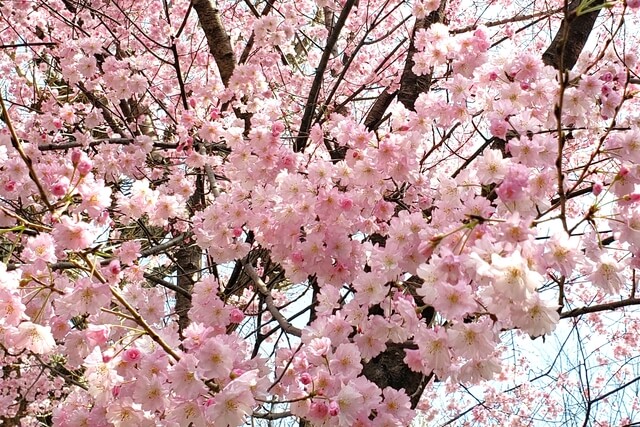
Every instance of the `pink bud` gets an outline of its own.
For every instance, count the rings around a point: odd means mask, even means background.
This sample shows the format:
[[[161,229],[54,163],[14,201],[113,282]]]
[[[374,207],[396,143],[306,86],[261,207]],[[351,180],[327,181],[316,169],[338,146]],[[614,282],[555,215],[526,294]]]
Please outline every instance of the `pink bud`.
[[[112,395],[115,399],[116,398],[120,395],[121,387],[120,385],[117,385],[113,387],[112,391]]]
[[[78,150],[74,150],[71,154],[71,160],[73,165],[76,166],[77,166],[80,161],[82,157],[82,153]]]
[[[286,153],[280,160],[280,166],[281,166],[286,169],[289,169],[294,166],[294,162],[295,162],[293,155],[290,153]]]
[[[492,81],[496,81],[498,77],[498,74],[495,72],[490,72],[489,76],[489,80]]]
[[[329,405],[329,415],[332,416],[336,416],[339,414],[340,410],[338,403],[334,401],[331,401]]]
[[[300,377],[300,382],[305,385],[307,385],[311,384],[313,380],[310,374],[305,372],[306,373],[302,373]]]
[[[609,82],[613,80],[613,74],[610,72],[605,72],[600,76],[600,80],[607,82]]]
[[[124,351],[122,356],[122,360],[128,363],[135,363],[139,361],[142,357],[142,352],[138,349],[134,347],[131,347]]]
[[[632,203],[638,203],[636,202],[640,201],[640,193],[631,193],[622,197],[622,198],[625,202]]]
[[[243,233],[243,231],[241,227],[236,227],[232,230],[232,234],[235,238],[239,238]]]
[[[602,193],[603,188],[603,184],[600,182],[596,182],[593,184],[592,191],[595,196],[597,196]]]
[[[211,120],[215,120],[219,118],[220,116],[220,111],[216,108],[217,109],[213,109],[210,116]]]
[[[62,182],[56,182],[51,188],[51,193],[55,196],[57,197],[61,197],[65,195],[68,187],[66,183]]]
[[[311,404],[310,411],[310,415],[316,419],[320,419],[325,418],[328,412],[328,408],[327,405],[323,402],[315,402]]]
[[[240,377],[241,375],[245,373],[245,370],[238,368],[234,368],[230,374],[230,378],[233,379]]]
[[[619,178],[625,177],[629,173],[629,169],[624,166],[621,166],[617,176]]]
[[[194,98],[190,98],[189,101],[189,105],[193,108],[197,107],[196,106],[196,100]]]
[[[284,131],[285,127],[283,123],[279,121],[277,121],[273,123],[272,127],[271,132],[273,136],[277,136],[281,134]]]
[[[229,315],[229,319],[231,323],[238,324],[245,318],[244,314],[241,310],[237,308],[233,308],[230,313]]]
[[[92,169],[92,165],[90,161],[88,160],[83,160],[77,165],[77,169],[81,176],[86,176]]]
[[[108,271],[113,275],[117,275],[121,272],[121,268],[120,263],[118,260],[114,260],[110,262],[108,266]]]
[[[298,251],[291,253],[291,259],[296,263],[301,263],[304,261],[304,257],[302,253]]]
[[[353,206],[353,202],[350,198],[344,197],[340,199],[339,202],[340,207],[344,210],[348,210],[352,208]]]

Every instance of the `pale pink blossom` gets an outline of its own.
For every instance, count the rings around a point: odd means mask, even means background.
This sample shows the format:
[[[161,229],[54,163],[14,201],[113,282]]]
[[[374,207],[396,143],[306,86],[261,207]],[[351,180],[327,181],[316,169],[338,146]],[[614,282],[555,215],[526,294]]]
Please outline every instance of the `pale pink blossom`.
[[[37,354],[46,354],[52,351],[57,347],[49,326],[44,326],[27,321],[26,321],[19,324],[11,339],[12,344],[16,349],[21,350],[25,349]]]
[[[79,250],[89,247],[95,240],[98,234],[97,230],[89,224],[80,220],[75,220],[68,216],[64,216],[60,218],[60,222],[55,225],[52,234],[55,240],[57,247],[62,249]]]

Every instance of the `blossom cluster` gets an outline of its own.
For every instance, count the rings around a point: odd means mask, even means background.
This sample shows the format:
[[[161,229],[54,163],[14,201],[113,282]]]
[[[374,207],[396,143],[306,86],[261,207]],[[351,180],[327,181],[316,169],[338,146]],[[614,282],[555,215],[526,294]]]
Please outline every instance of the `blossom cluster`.
[[[402,364],[432,392],[432,379],[452,388],[507,378],[502,345],[506,330],[531,338],[552,335],[561,319],[590,313],[589,326],[618,342],[615,358],[633,358],[628,349],[640,339],[634,327],[608,331],[597,312],[637,305],[635,273],[640,247],[640,118],[637,113],[638,57],[607,43],[599,55],[582,54],[575,69],[562,73],[544,62],[538,49],[522,50],[524,35],[509,26],[518,19],[468,26],[473,17],[459,5],[447,6],[447,18],[415,30],[411,67],[397,65],[407,59],[402,35],[407,9],[376,0],[357,2],[330,56],[322,51],[346,2],[270,2],[263,13],[238,5],[214,12],[231,36],[217,39],[229,43],[238,60],[227,82],[220,79],[224,64],[197,22],[203,2],[121,2],[93,2],[92,7],[56,0],[44,3],[0,2],[0,17],[10,16],[15,29],[0,29],[3,46],[39,38],[28,50],[0,51],[0,69],[11,82],[1,95],[4,124],[0,136],[0,422],[68,426],[238,426],[252,420],[297,417],[319,426],[406,426],[417,416],[416,408],[434,412],[417,391],[372,376],[383,357],[397,350]],[[401,92],[398,77],[409,71],[430,84],[410,105],[393,101],[381,125],[370,124],[368,99]],[[410,10],[422,23],[442,6],[440,1],[414,1]],[[633,19],[634,2],[612,5],[611,19]],[[305,111],[316,104],[318,112],[305,133]],[[327,70],[317,80],[313,70]]]

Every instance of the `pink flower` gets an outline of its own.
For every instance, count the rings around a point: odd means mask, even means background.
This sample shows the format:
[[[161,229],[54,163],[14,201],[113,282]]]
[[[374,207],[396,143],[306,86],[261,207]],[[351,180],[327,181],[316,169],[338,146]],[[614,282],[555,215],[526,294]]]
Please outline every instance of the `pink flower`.
[[[52,234],[58,247],[63,249],[76,250],[84,249],[90,246],[95,240],[98,234],[96,230],[89,224],[81,221],[74,221],[70,216],[64,216],[60,218],[60,222],[55,225]]]
[[[503,202],[510,202],[522,199],[525,195],[525,192],[528,186],[529,178],[529,170],[522,165],[512,164],[499,187],[495,191]]]
[[[109,336],[109,327],[105,325],[96,325],[90,324],[84,332],[89,344],[90,348],[96,346],[100,346],[104,345],[107,341]]]
[[[127,241],[122,244],[115,252],[115,254],[120,260],[122,264],[130,264],[138,258],[140,254],[141,243],[137,241]]]
[[[462,366],[456,379],[461,382],[477,383],[483,380],[490,380],[494,378],[494,375],[500,373],[501,370],[500,365],[500,361],[493,357],[483,360],[471,360]]]
[[[142,357],[142,353],[138,348],[134,347],[129,348],[123,352],[122,356],[122,360],[125,362],[130,363],[136,363],[140,361]]]
[[[473,298],[472,288],[464,282],[459,282],[455,285],[451,285],[443,281],[436,284],[434,288],[436,295],[432,301],[424,301],[433,305],[435,309],[448,319],[460,319],[465,315],[478,309],[478,305]]]
[[[456,324],[449,330],[450,342],[457,355],[471,359],[482,359],[494,351],[496,344],[496,338],[492,328],[490,320],[487,319],[483,321],[468,323]]]
[[[499,150],[488,149],[484,151],[484,153],[478,160],[477,176],[482,184],[486,184],[495,183],[501,181],[507,173],[510,162],[504,158]]]
[[[206,393],[207,389],[204,383],[200,377],[196,369],[198,361],[194,355],[190,354],[186,354],[181,359],[169,372],[169,379],[172,384],[173,391],[178,395],[186,399],[193,399]]]
[[[231,349],[217,337],[211,337],[199,349],[197,355],[199,361],[198,369],[205,377],[212,378],[224,378],[228,377],[232,370],[235,357]]]
[[[361,357],[358,347],[354,344],[340,344],[330,359],[329,366],[332,374],[342,376],[346,378],[354,378],[359,374],[362,369],[362,364],[360,363]]]
[[[177,401],[179,402],[166,416],[167,420],[176,423],[176,426],[182,426],[205,427],[208,425],[205,420],[204,415],[204,409],[202,404],[194,400],[189,400],[187,401]]]
[[[255,404],[255,400],[250,388],[256,384],[257,369],[246,373],[242,376],[228,384],[224,389],[215,396],[215,402],[206,409],[207,420],[221,426],[238,426],[243,425],[245,416],[251,413],[252,409]]]
[[[619,292],[623,285],[624,281],[623,277],[619,274],[622,270],[624,266],[612,256],[606,253],[602,253],[592,274],[588,276],[587,280],[591,281],[595,285],[599,287],[609,294],[615,294]]]
[[[364,399],[361,393],[354,387],[350,385],[344,385],[334,400],[338,404],[339,410],[339,414],[338,414],[340,421],[343,425],[351,425],[363,408]],[[331,415],[332,411],[331,404],[329,408]]]
[[[419,348],[421,352],[425,369],[426,373],[432,371],[439,377],[444,379],[447,375],[452,361],[452,356],[450,348],[449,336],[444,328],[437,327],[433,329],[423,330],[419,330],[416,336],[416,342],[419,343]]]
[[[108,306],[111,299],[111,293],[108,285],[103,283],[95,282],[89,278],[82,278],[77,281],[74,288],[70,289],[70,293],[64,297],[64,301],[69,305],[69,309],[74,314],[95,314],[103,307]]]
[[[559,321],[558,307],[557,303],[549,301],[545,301],[540,298],[540,294],[536,292],[532,294],[530,298],[525,302],[523,311],[512,314],[514,324],[532,337],[542,336],[553,331]]]
[[[57,347],[49,326],[44,326],[26,321],[28,322],[22,322],[14,333],[11,340],[14,347],[19,350],[25,349],[37,354],[46,354],[54,350]]]
[[[404,389],[396,390],[390,387],[386,387],[383,392],[384,401],[379,406],[377,412],[381,414],[387,414],[395,418],[399,421],[402,421],[404,425],[409,425],[414,416],[414,412],[411,408],[411,402]]]
[[[167,397],[167,393],[164,387],[164,381],[158,376],[149,377],[145,376],[139,376],[135,382],[134,387],[134,392],[133,396],[136,402],[141,404],[142,409],[150,411],[163,411],[167,405],[168,401]]]
[[[501,139],[505,139],[509,125],[505,120],[496,119],[492,119],[490,123],[490,131],[492,135],[496,137]]]
[[[35,267],[38,269],[42,269],[46,267],[46,263],[55,263],[57,259],[55,253],[54,238],[49,234],[41,233],[34,237],[30,237],[28,240],[22,255],[28,261],[33,262]]]

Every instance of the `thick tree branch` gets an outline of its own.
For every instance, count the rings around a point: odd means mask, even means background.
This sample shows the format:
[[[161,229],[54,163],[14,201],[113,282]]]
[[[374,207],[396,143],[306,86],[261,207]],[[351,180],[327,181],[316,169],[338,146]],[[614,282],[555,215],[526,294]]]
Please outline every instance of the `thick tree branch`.
[[[388,91],[384,90],[378,97],[368,113],[364,123],[368,130],[373,130],[377,129],[379,125],[383,122],[383,117],[387,109],[397,94],[397,91],[390,93]]]
[[[574,67],[586,43],[605,0],[596,0],[589,6],[592,11],[585,13],[578,13],[580,9],[580,4],[585,2],[582,0],[573,0],[568,6],[559,30],[548,48],[544,53],[542,57],[543,61],[546,65],[550,65],[559,70],[569,70]]]
[[[276,321],[277,321],[282,330],[289,334],[300,337],[302,333],[301,329],[294,326],[284,317],[278,308],[277,308],[269,290],[263,280],[259,276],[251,264],[246,261],[243,265],[244,269],[247,274],[253,281],[258,291],[263,297],[268,310]]]
[[[356,0],[347,0],[330,34],[328,39],[318,66],[315,72],[315,77],[307,99],[305,108],[301,123],[300,129],[294,147],[295,152],[302,152],[306,146],[314,115],[325,71],[333,49],[337,42],[342,29]]]
[[[572,318],[580,316],[586,314],[614,310],[618,308],[629,306],[640,305],[640,298],[629,298],[623,300],[600,304],[596,305],[577,308],[560,314],[560,319],[568,318]]]
[[[414,63],[413,57],[417,51],[415,44],[415,38],[419,30],[429,28],[433,23],[443,22],[445,16],[446,0],[442,0],[438,9],[432,12],[425,18],[417,19],[414,28],[411,38],[408,52],[403,73],[401,79],[401,83],[398,95],[398,99],[409,110],[414,111],[414,106],[419,94],[428,91],[432,81],[432,75],[429,73],[418,77],[412,70]]]
[[[192,0],[191,4],[196,11],[200,23],[205,33],[208,43],[210,51],[215,60],[220,73],[221,79],[226,88],[230,79],[234,71],[236,62],[229,36],[224,28],[220,19],[219,11],[213,5],[211,0]]]

